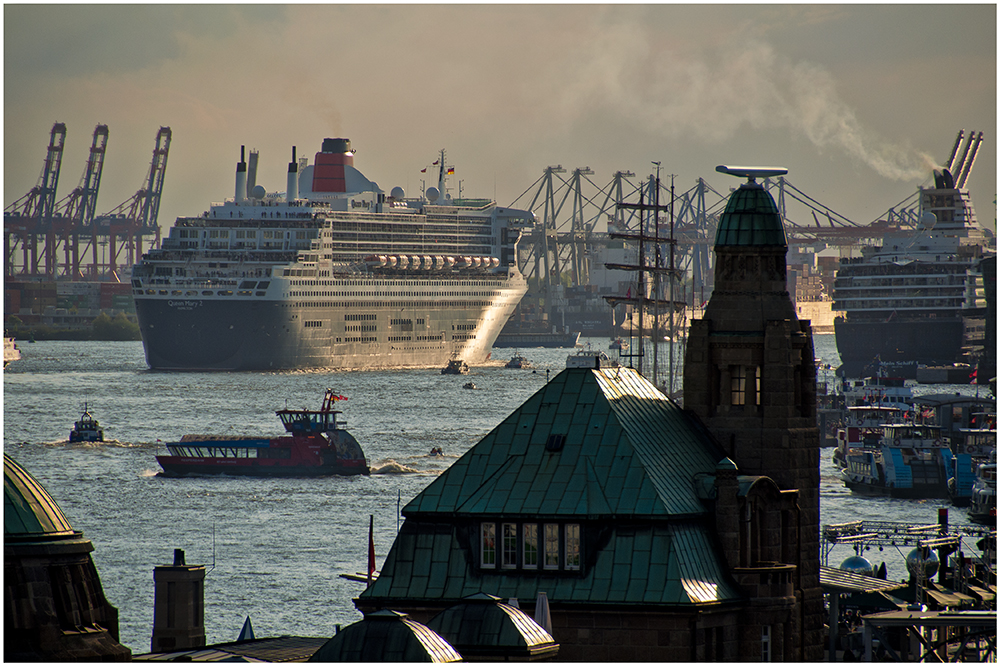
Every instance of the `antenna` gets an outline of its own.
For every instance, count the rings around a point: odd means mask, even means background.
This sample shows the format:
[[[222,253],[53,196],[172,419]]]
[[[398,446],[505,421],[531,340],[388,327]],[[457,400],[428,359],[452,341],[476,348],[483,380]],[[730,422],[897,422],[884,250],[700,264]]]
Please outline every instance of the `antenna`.
[[[216,566],[216,524],[213,520],[212,543],[212,564],[210,569],[206,573],[206,575],[212,571]]]
[[[754,183],[756,178],[767,178],[780,175],[784,175],[788,173],[788,169],[783,167],[740,166],[718,165],[715,171],[739,177],[746,177],[750,183]]]

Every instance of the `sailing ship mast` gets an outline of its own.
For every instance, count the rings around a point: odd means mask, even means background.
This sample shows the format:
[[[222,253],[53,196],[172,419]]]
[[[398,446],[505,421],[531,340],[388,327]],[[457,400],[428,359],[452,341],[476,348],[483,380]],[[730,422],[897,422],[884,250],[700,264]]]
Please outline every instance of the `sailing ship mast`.
[[[642,190],[638,203],[617,202],[618,209],[631,209],[640,211],[638,233],[611,232],[609,237],[638,243],[638,264],[625,264],[605,263],[606,268],[637,272],[637,290],[635,295],[611,296],[604,297],[612,308],[620,304],[630,305],[639,312],[638,352],[633,352],[630,345],[629,353],[619,356],[638,359],[638,372],[643,373],[643,341],[644,315],[650,305],[654,307],[655,318],[653,335],[658,336],[660,306],[670,307],[671,319],[671,331],[673,336],[674,313],[684,308],[686,304],[674,300],[674,280],[682,274],[674,265],[674,248],[676,241],[673,236],[673,187],[671,187],[671,201],[669,205],[660,205],[659,200],[660,181],[659,174],[659,163],[653,162],[657,167],[655,180],[650,176],[652,192],[649,197],[652,203],[645,203]],[[672,213],[670,239],[662,239],[659,234],[659,212],[668,210]],[[666,274],[670,280],[670,299],[660,299],[660,276]],[[671,246],[669,267],[662,266],[661,244],[667,242]],[[653,243],[656,250],[653,266],[646,265],[646,243]],[[646,211],[653,211],[653,235],[648,235]],[[658,347],[654,346],[653,382],[657,384],[658,360],[656,351]],[[646,276],[647,271],[653,275],[653,296],[648,295]],[[671,388],[673,383],[673,370],[671,366]],[[658,340],[654,340],[654,345],[658,345]]]

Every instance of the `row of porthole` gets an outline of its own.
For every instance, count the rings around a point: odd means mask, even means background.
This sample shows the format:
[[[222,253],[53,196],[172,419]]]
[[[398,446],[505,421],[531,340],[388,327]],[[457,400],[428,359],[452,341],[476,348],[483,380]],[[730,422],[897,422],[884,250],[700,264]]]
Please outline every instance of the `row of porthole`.
[[[135,290],[134,295],[139,296],[144,294],[148,295],[173,296],[199,296],[198,290],[189,290],[185,291],[179,290],[162,290],[146,289],[145,291],[141,290]],[[232,290],[221,290],[217,291],[207,290],[201,290],[200,296],[231,296],[235,294]],[[241,290],[236,293],[240,296],[249,296],[253,293],[248,290]],[[258,291],[254,294],[259,297],[266,295],[266,291]]]

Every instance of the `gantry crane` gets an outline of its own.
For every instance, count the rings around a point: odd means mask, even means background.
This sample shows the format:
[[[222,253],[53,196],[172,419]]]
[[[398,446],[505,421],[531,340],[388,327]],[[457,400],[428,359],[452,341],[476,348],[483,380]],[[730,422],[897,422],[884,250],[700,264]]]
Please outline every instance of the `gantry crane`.
[[[153,246],[160,242],[160,230],[157,221],[172,133],[170,127],[160,127],[157,134],[150,167],[143,187],[130,198],[109,212],[94,219],[94,235],[109,238],[108,262],[104,267],[109,278],[118,282],[118,269],[136,263],[143,254],[143,235],[154,235]],[[121,251],[126,252],[125,261],[121,261]]]
[[[26,194],[6,208],[4,212],[5,242],[5,276],[15,275],[15,257],[19,248],[22,255],[20,274],[55,276],[55,246],[47,244],[43,247],[44,269],[39,265],[39,239],[51,234],[52,219],[56,208],[56,194],[66,134],[66,124],[57,121],[51,129],[49,146],[38,184]]]

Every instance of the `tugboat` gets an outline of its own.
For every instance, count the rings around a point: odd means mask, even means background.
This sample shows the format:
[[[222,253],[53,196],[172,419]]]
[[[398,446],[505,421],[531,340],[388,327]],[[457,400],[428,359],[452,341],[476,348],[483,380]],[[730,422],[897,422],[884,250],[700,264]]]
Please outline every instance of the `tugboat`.
[[[368,475],[370,471],[362,449],[356,440],[346,429],[346,421],[338,417],[343,413],[334,408],[337,401],[347,399],[327,388],[320,410],[278,410],[276,414],[284,425],[288,436],[269,438],[251,438],[236,436],[186,435],[178,442],[166,444],[168,455],[155,456],[165,476],[220,475],[264,476],[301,476]]]
[[[99,423],[90,413],[85,402],[84,412],[78,421],[74,422],[74,426],[69,435],[69,442],[93,442],[104,441],[104,433]]]
[[[441,374],[446,375],[444,374],[460,375],[469,373],[469,367],[462,359],[451,359],[448,363],[446,367],[441,370]]]

